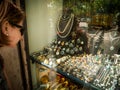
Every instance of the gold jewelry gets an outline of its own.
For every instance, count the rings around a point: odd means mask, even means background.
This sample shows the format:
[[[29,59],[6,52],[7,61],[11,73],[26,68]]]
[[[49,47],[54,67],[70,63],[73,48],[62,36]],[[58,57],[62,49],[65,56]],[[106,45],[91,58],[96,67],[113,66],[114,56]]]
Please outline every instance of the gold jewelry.
[[[60,33],[64,33],[65,32],[67,28],[70,23],[70,22],[72,19],[72,18],[71,16],[67,23],[63,31],[60,31],[59,27],[57,27],[57,28],[59,32]],[[57,26],[61,25],[60,24],[61,18],[63,17],[60,17],[58,21],[58,25]],[[67,17],[67,19],[68,19],[68,18]]]
[[[73,25],[73,21],[74,21],[74,14],[71,14],[69,21],[67,23],[64,29],[63,29],[63,31],[60,31],[59,27],[60,19],[59,18],[58,25],[57,25],[57,34],[59,37],[61,37],[61,38],[66,38],[69,34],[71,30]],[[70,24],[70,29],[67,28],[69,27]],[[71,23],[71,24],[70,23]],[[67,30],[68,30],[68,31]],[[66,32],[67,31],[67,32]]]

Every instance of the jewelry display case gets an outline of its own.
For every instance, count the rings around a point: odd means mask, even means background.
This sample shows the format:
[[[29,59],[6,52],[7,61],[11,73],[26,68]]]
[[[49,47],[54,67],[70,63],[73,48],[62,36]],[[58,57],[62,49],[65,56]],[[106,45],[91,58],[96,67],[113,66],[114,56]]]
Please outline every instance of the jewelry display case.
[[[81,85],[87,88],[87,90],[119,90],[120,80],[120,55],[115,54],[113,57],[111,57],[108,55],[98,54],[100,55],[83,55],[73,56],[67,55],[63,56],[60,58],[56,58],[53,56],[50,57],[49,54],[47,55],[44,53],[41,54],[41,52],[37,52],[31,55],[31,60],[34,62],[38,63],[38,64],[46,67],[62,75],[68,79],[69,79],[77,85]],[[83,89],[75,89],[78,90],[85,90]],[[71,88],[67,90],[73,90]],[[66,90],[68,89],[64,89]]]
[[[119,12],[120,1],[118,0],[113,1],[109,0],[63,0],[62,5],[62,11],[56,20],[57,20],[55,24],[56,28],[55,29],[55,33],[56,37],[53,38],[51,42],[46,45],[41,49],[33,52],[30,54],[30,58],[32,62],[32,64],[36,64],[37,89],[35,90],[119,90],[120,88],[120,28],[119,21],[120,23],[119,17],[120,19],[120,10]],[[53,0],[51,4],[48,5],[54,4],[52,3],[56,0]]]

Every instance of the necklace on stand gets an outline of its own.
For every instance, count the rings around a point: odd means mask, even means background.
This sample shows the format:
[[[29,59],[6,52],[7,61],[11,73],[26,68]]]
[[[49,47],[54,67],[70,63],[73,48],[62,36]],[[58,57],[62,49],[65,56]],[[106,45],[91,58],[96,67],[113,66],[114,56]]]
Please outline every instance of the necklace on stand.
[[[112,37],[111,32],[109,32],[110,44],[111,45],[110,48],[111,51],[115,49],[115,47],[114,47],[120,39],[120,35],[119,37],[115,37],[117,34],[117,32],[114,33],[114,37]],[[114,41],[116,42],[113,42]]]
[[[57,35],[61,38],[66,38],[70,33],[73,25],[74,19],[74,14],[71,14],[70,17],[65,18],[64,16],[60,17],[59,21],[58,19],[57,30]],[[62,28],[63,28],[63,29],[62,30]]]
[[[98,35],[100,31],[101,30],[96,30],[96,32],[94,33],[88,33],[88,45],[90,49],[91,53],[94,53],[95,49],[94,51],[95,47],[94,49],[95,45],[95,41],[96,43],[95,39]]]

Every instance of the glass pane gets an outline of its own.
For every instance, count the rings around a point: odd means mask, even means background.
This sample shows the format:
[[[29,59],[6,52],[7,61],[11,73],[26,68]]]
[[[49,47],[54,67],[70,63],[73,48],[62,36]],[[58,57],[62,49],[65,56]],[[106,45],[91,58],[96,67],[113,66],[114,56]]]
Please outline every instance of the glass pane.
[[[35,0],[37,1],[29,0],[29,2],[26,1],[26,9],[28,29],[28,34],[31,60],[36,63],[31,65],[35,68],[32,68],[33,82],[33,86],[39,89],[48,90],[54,90],[52,89],[59,90],[91,90],[95,89],[102,90],[114,90],[118,88],[120,83],[119,77],[120,75],[119,71],[120,69],[119,63],[120,65],[120,33],[119,29],[120,25],[119,26],[120,18],[120,9],[119,11],[120,4],[120,0],[86,0]]]

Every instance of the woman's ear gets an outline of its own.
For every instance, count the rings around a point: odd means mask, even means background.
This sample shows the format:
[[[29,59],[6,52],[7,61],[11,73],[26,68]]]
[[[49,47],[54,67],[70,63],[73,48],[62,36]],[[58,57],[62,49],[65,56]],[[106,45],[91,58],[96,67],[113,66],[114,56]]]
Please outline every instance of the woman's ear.
[[[9,22],[8,21],[4,21],[2,24],[2,33],[7,36],[9,35],[9,30],[8,32],[9,28]]]

